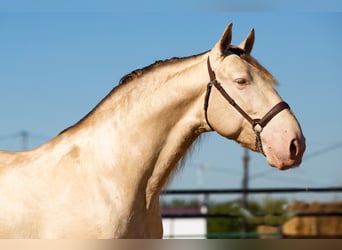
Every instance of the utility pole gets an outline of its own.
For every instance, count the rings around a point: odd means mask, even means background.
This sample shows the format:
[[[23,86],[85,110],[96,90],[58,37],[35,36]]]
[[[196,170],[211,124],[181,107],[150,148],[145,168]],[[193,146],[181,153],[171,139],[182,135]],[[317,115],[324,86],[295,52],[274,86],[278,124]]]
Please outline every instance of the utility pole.
[[[248,203],[247,205],[247,200],[248,192],[247,194],[248,186],[248,180],[249,176],[248,169],[250,157],[249,156],[249,151],[248,149],[244,149],[243,162],[243,171],[242,188],[243,192],[242,201],[242,208],[247,209]]]
[[[244,154],[242,159],[243,161],[243,170],[242,189],[242,193],[241,208],[245,210],[248,210],[248,200],[247,202],[248,194],[248,177],[249,179],[248,169],[250,157],[249,156],[249,151],[248,149],[244,149]],[[242,218],[241,225],[241,231],[244,239],[246,237],[247,229],[247,223],[245,219],[246,218]]]
[[[23,151],[28,149],[28,141],[29,133],[26,131],[24,130],[20,132],[20,135],[22,139],[22,149]]]

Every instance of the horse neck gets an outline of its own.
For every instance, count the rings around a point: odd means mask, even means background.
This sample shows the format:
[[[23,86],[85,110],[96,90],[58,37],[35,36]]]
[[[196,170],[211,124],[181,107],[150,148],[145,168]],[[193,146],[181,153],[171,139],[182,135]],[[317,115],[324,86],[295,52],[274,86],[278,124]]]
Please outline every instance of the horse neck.
[[[114,172],[126,174],[120,176],[120,186],[128,185],[132,191],[132,183],[137,183],[136,190],[145,190],[147,207],[153,197],[158,196],[161,189],[172,171],[194,141],[203,131],[203,104],[205,88],[209,78],[206,69],[206,55],[202,55],[174,62],[170,65],[161,65],[121,86],[108,95],[101,103],[82,123],[78,131],[86,131],[92,149],[92,153],[96,159],[101,159],[103,167],[109,168]]]

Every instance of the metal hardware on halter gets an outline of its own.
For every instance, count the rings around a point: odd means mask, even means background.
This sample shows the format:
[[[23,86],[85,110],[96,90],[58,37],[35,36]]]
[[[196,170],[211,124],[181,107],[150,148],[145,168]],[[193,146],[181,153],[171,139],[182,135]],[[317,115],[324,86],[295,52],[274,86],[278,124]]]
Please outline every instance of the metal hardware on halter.
[[[285,109],[290,109],[289,105],[283,101],[277,104],[260,119],[253,119],[234,101],[217,80],[214,72],[211,67],[209,58],[208,56],[207,62],[208,72],[210,77],[210,81],[207,86],[204,104],[205,118],[207,123],[212,130],[214,130],[209,121],[207,113],[209,103],[209,99],[212,87],[214,85],[221,94],[240,114],[250,123],[255,134],[255,150],[265,155],[262,144],[261,135],[262,130],[268,123],[272,118]]]
[[[254,119],[255,123],[251,126],[253,126],[253,130],[255,134],[255,147],[256,151],[262,153],[265,157],[265,155],[262,144],[261,137],[261,133],[263,129],[263,128],[260,124],[260,119]]]

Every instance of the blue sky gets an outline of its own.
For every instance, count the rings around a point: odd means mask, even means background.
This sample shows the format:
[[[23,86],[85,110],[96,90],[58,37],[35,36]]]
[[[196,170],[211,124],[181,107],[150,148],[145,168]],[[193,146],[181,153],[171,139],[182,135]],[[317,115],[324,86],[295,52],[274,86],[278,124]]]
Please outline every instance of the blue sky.
[[[269,167],[263,157],[254,153],[250,153],[250,187],[314,187],[342,185],[342,165],[340,157],[342,150],[342,98],[341,76],[342,54],[340,47],[342,36],[342,14],[338,12],[279,11],[237,12],[215,11],[186,11],[194,1],[184,3],[184,11],[163,11],[140,11],[137,5],[133,12],[127,11],[128,2],[117,7],[126,11],[104,11],[101,6],[93,10],[85,4],[82,11],[74,11],[80,2],[71,0],[70,5],[48,5],[41,1],[37,4],[13,6],[16,1],[5,2],[0,13],[0,32],[1,36],[0,55],[0,118],[0,149],[19,150],[23,147],[18,133],[24,130],[29,132],[29,147],[35,147],[52,137],[84,116],[115,86],[124,74],[152,63],[156,60],[195,54],[208,50],[213,46],[229,22],[233,22],[233,44],[238,44],[253,26],[256,32],[256,40],[252,54],[273,73],[281,84],[277,89],[281,96],[289,103],[300,122],[307,140],[307,152],[301,167],[284,172]],[[184,169],[178,173],[170,184],[170,188],[237,188],[241,187],[243,149],[235,143],[222,138],[214,133],[207,134],[188,160]],[[307,194],[289,196],[294,199],[326,199]],[[220,0],[209,4],[199,0],[198,8],[219,6]],[[342,198],[340,193],[329,198]],[[312,2],[316,7],[317,1]]]

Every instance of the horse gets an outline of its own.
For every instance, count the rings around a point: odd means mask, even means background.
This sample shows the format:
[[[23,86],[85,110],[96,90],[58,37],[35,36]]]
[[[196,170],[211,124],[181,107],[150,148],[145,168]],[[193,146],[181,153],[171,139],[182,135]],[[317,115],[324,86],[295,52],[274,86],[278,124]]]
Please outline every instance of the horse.
[[[300,164],[305,150],[305,139],[299,124],[287,103],[283,101],[274,88],[277,82],[270,72],[251,56],[255,36],[253,28],[244,40],[237,46],[231,45],[232,31],[232,23],[230,23],[212,49],[202,53],[186,57],[175,57],[167,60],[157,61],[149,66],[133,71],[122,78],[117,86],[89,113],[77,123],[64,130],[54,138],[34,149],[20,152],[0,151],[0,238],[162,238],[163,232],[159,204],[159,196],[162,188],[194,142],[202,133],[214,131],[226,138],[235,141],[244,147],[262,153],[271,166],[284,170]]]

